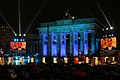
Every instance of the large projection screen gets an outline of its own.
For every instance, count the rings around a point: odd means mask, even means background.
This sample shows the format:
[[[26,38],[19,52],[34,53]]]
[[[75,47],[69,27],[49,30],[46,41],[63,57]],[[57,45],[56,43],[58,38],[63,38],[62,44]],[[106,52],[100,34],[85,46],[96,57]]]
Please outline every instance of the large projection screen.
[[[10,44],[10,52],[13,54],[25,54],[26,52],[26,42],[20,42],[22,41],[17,42],[11,41]]]

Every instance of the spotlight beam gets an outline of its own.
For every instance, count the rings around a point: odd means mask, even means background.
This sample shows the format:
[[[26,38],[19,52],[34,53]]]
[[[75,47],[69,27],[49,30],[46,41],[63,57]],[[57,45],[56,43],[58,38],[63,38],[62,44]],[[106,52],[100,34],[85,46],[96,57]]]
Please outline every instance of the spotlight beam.
[[[0,13],[0,14],[7,24],[10,28],[14,34],[15,35],[16,35],[15,31],[13,29],[5,18],[1,12]]]
[[[44,6],[46,1],[47,0],[43,0],[43,2],[41,6],[34,17],[32,21],[28,27],[25,33],[25,36],[32,25],[38,15]]]
[[[95,0],[96,3],[98,7],[102,13],[109,26],[110,28],[111,26],[111,25],[106,16],[101,7],[97,1],[98,0]]]
[[[21,22],[20,11],[20,0],[18,0],[18,10],[19,22],[19,34],[21,34]]]
[[[99,20],[91,13],[90,13],[88,9],[81,4],[76,0],[74,0],[75,2],[78,6],[79,7],[83,8],[85,12],[86,12],[98,22],[105,28],[107,27]]]

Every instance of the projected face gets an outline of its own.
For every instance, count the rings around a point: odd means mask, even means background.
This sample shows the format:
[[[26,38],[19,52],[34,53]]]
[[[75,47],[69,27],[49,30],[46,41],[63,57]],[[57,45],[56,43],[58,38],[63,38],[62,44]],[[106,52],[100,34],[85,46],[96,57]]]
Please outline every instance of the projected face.
[[[15,46],[15,43],[14,42],[10,42],[10,49],[13,50],[14,50]]]
[[[105,44],[105,40],[103,39],[101,39],[100,43],[101,41],[101,45],[104,45]]]
[[[106,48],[106,44],[105,39],[101,39],[100,43],[101,45],[101,50],[105,50],[103,49]]]
[[[116,43],[117,45],[116,41],[116,37],[111,37],[107,38],[103,38],[100,40],[101,48],[100,46],[101,50],[116,50]]]
[[[108,47],[111,47],[112,45],[112,38],[108,38]]]
[[[17,42],[17,44],[18,48],[22,48],[22,42]]]

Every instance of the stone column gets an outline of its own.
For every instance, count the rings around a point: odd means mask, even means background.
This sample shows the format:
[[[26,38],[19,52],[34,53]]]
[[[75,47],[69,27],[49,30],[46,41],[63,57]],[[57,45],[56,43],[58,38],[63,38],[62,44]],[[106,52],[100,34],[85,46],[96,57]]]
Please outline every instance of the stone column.
[[[73,56],[78,56],[78,33],[77,32],[73,32]]]
[[[73,32],[70,32],[70,54],[73,55]]]
[[[100,38],[98,38],[97,37],[96,42],[95,46],[96,44],[95,51],[99,51],[99,48]]]
[[[84,55],[88,55],[88,32],[86,31],[84,31]]]
[[[51,33],[51,56],[57,56],[57,34],[53,33]]]
[[[57,53],[59,57],[60,55],[60,33],[57,33]]]
[[[66,34],[64,33],[60,33],[60,56],[66,56]]]
[[[83,53],[84,53],[84,44],[83,46],[84,42],[84,32],[82,31],[80,31],[80,52]]]
[[[43,56],[48,56],[48,38],[47,33],[43,33],[43,41],[42,39],[43,43],[42,41],[43,51]]]
[[[95,33],[94,29],[91,33],[91,46],[92,54],[95,54]]]

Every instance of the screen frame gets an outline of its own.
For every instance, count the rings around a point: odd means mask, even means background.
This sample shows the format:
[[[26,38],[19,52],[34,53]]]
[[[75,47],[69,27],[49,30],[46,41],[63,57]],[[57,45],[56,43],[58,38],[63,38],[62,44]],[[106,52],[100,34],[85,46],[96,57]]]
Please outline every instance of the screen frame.
[[[112,38],[110,39],[112,39],[112,47],[118,48],[117,47],[117,38],[115,37],[107,37],[105,38],[101,38],[100,41],[100,50],[106,50],[104,49],[108,47],[108,39]]]

